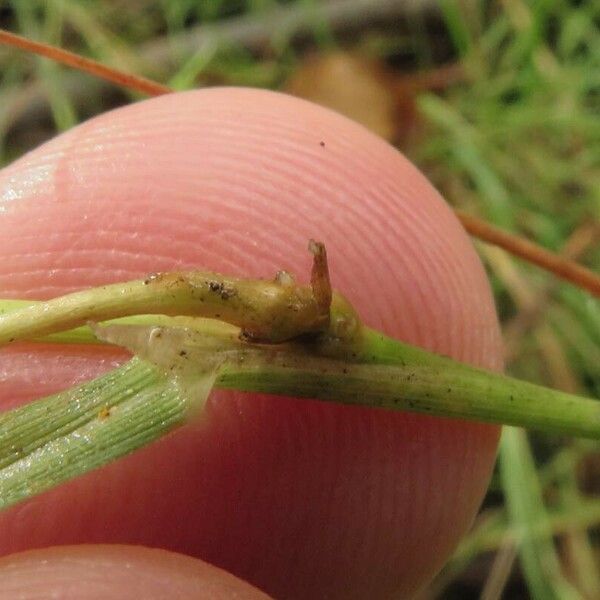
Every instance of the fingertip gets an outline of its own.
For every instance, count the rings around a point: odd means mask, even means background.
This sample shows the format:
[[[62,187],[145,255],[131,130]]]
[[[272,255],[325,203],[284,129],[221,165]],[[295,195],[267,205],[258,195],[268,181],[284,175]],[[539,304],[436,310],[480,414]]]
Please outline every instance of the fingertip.
[[[326,241],[333,285],[350,299],[367,323],[395,337],[487,368],[500,368],[500,332],[487,279],[471,244],[446,204],[418,170],[392,148],[341,116],[289,97],[257,90],[215,89],[166,96],[118,110],[84,124],[23,159],[0,175],[0,198],[7,199],[0,223],[0,237],[7,241],[0,264],[0,288],[13,297],[49,297],[78,288],[137,277],[151,271],[200,268],[264,278],[283,268],[306,278],[310,262],[305,243],[310,237]],[[279,595],[307,597],[326,588],[331,597],[386,597],[394,593],[408,595],[438,568],[469,525],[484,492],[494,460],[498,429],[485,425],[281,398],[220,392],[208,403],[208,425],[202,432],[182,431],[135,455],[52,492],[21,513],[0,517],[13,534],[0,541],[0,552],[30,545],[87,541],[122,541],[169,546],[205,557]],[[63,385],[71,384],[80,362],[63,360]],[[20,375],[7,354],[2,365],[8,382]],[[127,507],[115,501],[121,493],[130,498]],[[95,363],[88,360],[87,373],[92,374]],[[39,380],[47,376],[40,363]]]
[[[207,563],[181,554],[138,546],[106,545],[84,545],[56,547],[29,551],[0,558],[0,600],[46,600],[51,597],[63,600],[122,600],[134,598],[146,600],[228,600],[233,598],[241,600],[265,600],[269,597],[259,590],[228,573]]]

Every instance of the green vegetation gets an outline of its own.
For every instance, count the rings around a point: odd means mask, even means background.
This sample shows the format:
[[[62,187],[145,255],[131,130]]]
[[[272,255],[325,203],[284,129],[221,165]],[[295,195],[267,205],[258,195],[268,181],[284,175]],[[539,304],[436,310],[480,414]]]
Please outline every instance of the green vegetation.
[[[440,10],[402,16],[402,2],[398,2],[397,31],[377,27],[378,18],[360,20],[364,28],[350,36],[344,21],[327,13],[327,2],[255,0],[200,2],[188,0],[147,2],[145,8],[123,1],[79,3],[74,0],[18,1],[0,2],[0,25],[24,35],[62,45],[117,67],[158,79],[178,89],[207,84],[237,84],[279,88],[301,68],[307,49],[323,53],[336,49],[351,50],[396,74],[433,69],[442,63],[459,62],[462,75],[434,92],[423,90],[407,100],[417,108],[412,117],[416,134],[401,142],[403,150],[423,169],[451,203],[578,260],[597,271],[600,267],[599,221],[600,209],[600,37],[600,5],[593,0],[567,1],[506,0],[494,4],[475,2],[467,11],[455,0],[439,1]],[[428,598],[478,598],[477,585],[487,598],[522,597],[524,584],[533,598],[599,598],[598,542],[592,534],[600,524],[598,461],[600,456],[598,444],[579,440],[507,430],[502,442],[498,476],[494,479],[479,521],[428,593]],[[506,340],[510,375],[586,396],[600,396],[600,304],[589,295],[495,249],[477,245],[490,274]],[[0,48],[0,164],[6,164],[43,140],[82,119],[137,97],[44,61]],[[251,27],[273,15],[282,20],[279,28]],[[191,43],[199,26],[206,33],[200,46]],[[511,566],[520,554],[522,582]]]

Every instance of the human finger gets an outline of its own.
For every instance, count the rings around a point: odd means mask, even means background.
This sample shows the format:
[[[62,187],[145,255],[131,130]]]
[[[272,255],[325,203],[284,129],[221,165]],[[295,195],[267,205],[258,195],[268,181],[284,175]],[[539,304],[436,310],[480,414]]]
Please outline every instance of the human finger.
[[[49,297],[82,287],[131,278],[150,272],[199,267],[246,276],[267,276],[282,268],[301,275],[308,270],[307,239],[313,237],[327,243],[333,284],[351,300],[367,324],[412,343],[485,367],[500,367],[500,338],[488,282],[473,248],[448,207],[420,173],[395,150],[350,121],[313,105],[277,94],[254,90],[216,89],[166,96],[118,110],[86,123],[47,144],[4,171],[0,179],[0,234],[5,241],[0,271],[2,294],[18,297]],[[495,454],[497,427],[262,395],[218,392],[213,394],[202,421],[126,459],[63,486],[0,516],[1,552],[59,543],[121,542],[157,545],[202,557],[281,597],[381,597],[412,592],[440,567],[470,523],[485,490]],[[12,350],[4,350],[2,399],[9,400],[19,382],[21,397],[49,387],[45,359],[53,364],[55,386],[69,386],[75,377],[94,375],[105,368],[93,355],[40,358],[29,370],[26,389],[18,368],[36,355],[36,348],[22,348],[18,363]]]

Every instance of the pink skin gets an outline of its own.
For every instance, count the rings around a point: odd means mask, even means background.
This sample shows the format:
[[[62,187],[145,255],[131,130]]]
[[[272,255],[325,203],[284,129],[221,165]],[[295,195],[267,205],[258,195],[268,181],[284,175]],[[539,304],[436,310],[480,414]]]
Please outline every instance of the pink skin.
[[[165,96],[102,115],[51,141],[0,173],[0,297],[47,298],[79,288],[138,277],[153,271],[201,268],[241,275],[269,277],[282,267],[307,280],[310,262],[306,241],[312,237],[327,243],[333,284],[352,301],[367,324],[406,341],[489,369],[501,369],[501,340],[488,283],[470,241],[445,203],[415,167],[388,145],[341,116],[296,99],[257,90],[217,89]],[[59,544],[88,543],[128,543],[162,547],[200,557],[229,571],[279,598],[382,598],[413,593],[440,568],[470,524],[485,491],[496,452],[497,427],[278,397],[214,392],[203,420],[129,457],[0,514],[0,554]],[[95,376],[123,358],[120,352],[71,349],[66,355],[25,345],[0,352],[0,406],[7,407]]]
[[[0,600],[47,600],[54,597],[63,600],[120,600],[131,599],[158,600],[269,600],[267,595],[230,574],[196,559],[162,550],[131,546],[96,546],[57,547],[20,553],[0,559]]]

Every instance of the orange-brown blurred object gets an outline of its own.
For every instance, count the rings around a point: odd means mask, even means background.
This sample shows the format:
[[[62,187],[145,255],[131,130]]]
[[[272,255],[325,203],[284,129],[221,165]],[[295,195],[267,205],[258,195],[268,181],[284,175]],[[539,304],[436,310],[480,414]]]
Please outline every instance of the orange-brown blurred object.
[[[286,91],[334,110],[360,123],[381,137],[403,146],[418,132],[419,120],[416,104],[417,94],[425,90],[442,89],[465,78],[461,67],[453,64],[421,73],[399,74],[386,67],[384,63],[355,53],[339,51],[334,53],[313,55],[307,58],[286,84]]]
[[[360,123],[384,139],[391,140],[395,137],[398,125],[397,107],[390,78],[379,64],[357,55],[345,52],[337,52],[329,54],[312,55],[296,71],[286,86],[286,90],[295,95],[332,109]]]

